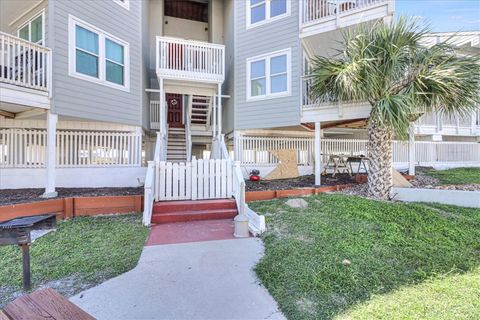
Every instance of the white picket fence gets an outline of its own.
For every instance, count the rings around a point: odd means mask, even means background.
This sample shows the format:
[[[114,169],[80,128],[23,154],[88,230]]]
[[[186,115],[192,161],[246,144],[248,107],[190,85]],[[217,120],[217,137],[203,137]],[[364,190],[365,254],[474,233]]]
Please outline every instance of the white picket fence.
[[[56,136],[56,165],[63,168],[72,167],[121,166],[140,166],[142,162],[142,146],[141,133],[133,132],[112,132],[90,131],[70,131],[58,130]],[[46,141],[47,135],[46,130],[34,129],[0,129],[0,168],[38,168],[45,167],[46,159]]]
[[[278,163],[278,159],[273,156],[270,151],[277,149],[292,149],[297,151],[297,163],[301,166],[311,166],[314,162],[314,138],[283,137],[241,136],[235,137],[235,150],[237,159],[244,165],[274,165]],[[415,141],[415,162],[418,164],[423,164],[461,162],[480,162],[480,143],[470,142],[447,142]],[[321,139],[322,162],[326,162],[331,154],[357,155],[368,155],[367,140],[353,139]],[[400,141],[393,141],[393,163],[408,163],[408,142]]]
[[[222,199],[232,197],[232,182],[233,178],[232,167],[232,161],[224,159],[198,160],[193,159],[191,162],[181,163],[175,163],[160,161],[155,164],[155,201],[172,200]]]

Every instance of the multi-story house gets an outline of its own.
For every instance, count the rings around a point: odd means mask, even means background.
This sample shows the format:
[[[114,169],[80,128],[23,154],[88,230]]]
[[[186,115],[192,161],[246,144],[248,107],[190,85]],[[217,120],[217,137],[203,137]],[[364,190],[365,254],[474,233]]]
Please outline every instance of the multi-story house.
[[[279,161],[269,153],[275,149],[296,149],[300,173],[319,173],[321,164],[330,153],[365,153],[365,120],[371,111],[368,103],[356,102],[340,104],[328,101],[313,101],[309,94],[309,85],[303,76],[308,73],[309,62],[315,55],[332,55],[342,32],[359,24],[381,20],[392,21],[394,12],[394,0],[181,0],[109,0],[87,1],[47,0],[1,0],[0,9],[0,188],[46,187],[46,195],[54,194],[56,186],[132,186],[145,182],[146,162],[154,158],[179,163],[199,159],[231,157],[241,163],[244,175],[256,167],[265,176]],[[479,113],[468,119],[441,119],[435,115],[425,115],[415,126],[416,139],[438,148],[439,143],[451,159],[462,163],[479,161]],[[478,33],[468,33],[457,43],[468,51],[479,51]],[[396,146],[396,163],[414,162],[410,148],[399,142]],[[458,156],[451,145],[437,140],[450,141],[465,140],[465,155]],[[444,162],[439,155],[415,163]],[[427,144],[417,146],[419,155]],[[443,39],[441,35],[432,35],[432,39]]]

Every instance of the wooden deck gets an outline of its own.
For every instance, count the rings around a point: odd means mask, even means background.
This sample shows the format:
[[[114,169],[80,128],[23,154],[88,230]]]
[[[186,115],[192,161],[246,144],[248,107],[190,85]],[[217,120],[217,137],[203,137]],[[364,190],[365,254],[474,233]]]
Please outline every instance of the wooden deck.
[[[48,288],[33,292],[33,293],[20,297],[8,304],[0,314],[0,320],[38,320],[42,319],[59,320],[68,320],[72,319],[81,320],[90,320],[95,318],[91,316],[52,289]]]

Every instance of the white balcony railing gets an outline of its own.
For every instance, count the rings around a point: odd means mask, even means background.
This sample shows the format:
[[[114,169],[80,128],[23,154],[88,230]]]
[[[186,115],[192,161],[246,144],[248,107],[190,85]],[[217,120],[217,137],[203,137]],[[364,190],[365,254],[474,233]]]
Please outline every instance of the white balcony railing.
[[[324,19],[337,16],[356,10],[364,9],[369,7],[381,3],[389,1],[387,0],[303,0],[302,23],[305,24],[313,23]]]
[[[5,33],[0,32],[0,82],[14,85],[48,92],[50,88],[51,66],[51,50],[35,43],[27,41]]]
[[[430,112],[426,113],[416,121],[416,132],[420,134],[446,134],[480,136],[480,110],[477,111],[463,117],[442,115],[435,112]]]
[[[156,63],[158,76],[170,79],[178,79],[218,83],[223,82],[225,75],[224,65],[225,57],[225,49],[224,45],[166,37],[157,37]]]

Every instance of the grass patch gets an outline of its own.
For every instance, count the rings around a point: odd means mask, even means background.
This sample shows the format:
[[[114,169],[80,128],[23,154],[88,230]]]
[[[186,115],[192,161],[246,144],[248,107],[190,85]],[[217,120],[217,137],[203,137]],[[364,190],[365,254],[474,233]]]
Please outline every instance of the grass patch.
[[[451,184],[455,185],[468,184],[480,184],[480,168],[472,167],[467,168],[456,168],[445,170],[434,170],[432,169],[425,172],[425,174],[429,176],[434,178],[439,179],[439,184],[443,185],[447,185]]]
[[[265,255],[256,267],[258,276],[278,302],[282,311],[289,319],[330,319],[350,311],[355,306],[368,301],[373,297],[389,294],[396,290],[421,283],[448,274],[455,275],[473,271],[480,266],[480,213],[478,209],[460,208],[452,206],[378,202],[358,197],[335,194],[324,194],[305,198],[310,204],[306,209],[294,209],[285,205],[285,199],[250,203],[251,208],[266,215],[268,230],[263,238],[266,248]],[[410,318],[405,308],[396,318]],[[422,301],[428,305],[436,301],[428,297]],[[478,306],[470,312],[480,315]]]
[[[433,319],[437,320],[464,319],[478,319],[480,307],[480,268],[473,271],[465,274],[439,277],[438,279],[429,280],[424,283],[404,288],[389,294],[381,296],[376,296],[366,303],[355,307],[347,313],[335,318],[339,320],[362,319],[368,320],[393,319]]]
[[[59,222],[56,230],[34,241],[30,248],[32,284],[33,290],[42,286],[52,287],[63,294],[68,296],[132,269],[137,263],[149,230],[141,225],[141,215],[130,215],[86,217],[80,217],[70,220]],[[0,250],[0,307],[21,293],[22,279],[22,265],[21,250],[15,246],[2,246]]]

